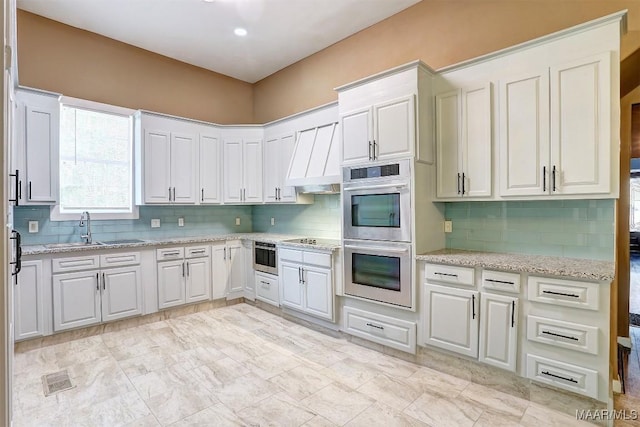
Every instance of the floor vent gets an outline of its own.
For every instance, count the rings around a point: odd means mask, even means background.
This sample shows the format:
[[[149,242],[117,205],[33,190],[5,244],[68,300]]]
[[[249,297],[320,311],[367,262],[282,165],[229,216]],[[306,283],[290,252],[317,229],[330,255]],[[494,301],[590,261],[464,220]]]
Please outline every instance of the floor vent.
[[[58,372],[42,376],[42,379],[44,391],[45,396],[49,396],[56,393],[74,388],[75,387],[70,380],[69,375],[67,370],[63,370]]]

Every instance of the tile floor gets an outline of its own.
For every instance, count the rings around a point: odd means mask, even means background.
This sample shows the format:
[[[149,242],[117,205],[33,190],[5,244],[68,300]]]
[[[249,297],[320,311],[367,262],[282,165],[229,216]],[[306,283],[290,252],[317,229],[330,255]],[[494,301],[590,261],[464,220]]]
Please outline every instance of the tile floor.
[[[590,426],[568,416],[504,393],[386,355],[307,328],[247,304],[239,304],[15,354],[14,409],[15,426],[300,426],[536,426]],[[44,397],[41,375],[67,369],[76,388]]]

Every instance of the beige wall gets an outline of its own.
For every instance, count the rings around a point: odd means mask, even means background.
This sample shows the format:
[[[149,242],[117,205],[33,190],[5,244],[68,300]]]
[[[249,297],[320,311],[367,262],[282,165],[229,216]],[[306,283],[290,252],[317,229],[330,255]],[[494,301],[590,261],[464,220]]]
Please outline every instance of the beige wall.
[[[181,62],[92,33],[62,24],[24,11],[18,10],[18,60],[20,84],[61,93],[70,96],[137,109],[143,109],[224,124],[235,123],[252,123],[253,88],[251,84]]]
[[[619,1],[609,0],[458,0],[454,1],[424,0],[414,6],[325,49],[256,83],[254,89],[254,119],[258,122],[266,122],[333,101],[337,98],[333,88],[418,58],[436,69],[519,43],[624,9],[629,9],[629,34],[625,37],[622,49],[623,58],[640,46],[640,0]]]

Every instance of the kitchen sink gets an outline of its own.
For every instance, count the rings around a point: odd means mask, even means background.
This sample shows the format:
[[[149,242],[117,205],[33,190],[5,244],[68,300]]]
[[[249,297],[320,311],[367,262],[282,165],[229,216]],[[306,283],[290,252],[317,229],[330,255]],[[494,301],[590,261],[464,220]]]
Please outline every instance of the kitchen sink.
[[[115,245],[126,244],[143,243],[147,241],[140,239],[121,239],[119,240],[101,241],[100,243],[104,245]]]
[[[71,243],[66,243],[48,244],[44,245],[45,247],[53,249],[61,249],[66,248],[83,247],[100,246],[104,243],[100,242],[94,242],[90,243],[80,242],[73,242]]]

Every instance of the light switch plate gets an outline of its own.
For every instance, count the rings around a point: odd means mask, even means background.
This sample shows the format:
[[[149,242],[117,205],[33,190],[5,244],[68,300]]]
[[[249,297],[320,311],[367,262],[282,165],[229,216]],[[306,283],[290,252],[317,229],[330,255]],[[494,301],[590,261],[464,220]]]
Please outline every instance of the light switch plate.
[[[275,217],[271,217],[271,225],[274,226],[275,224]]]
[[[151,219],[151,228],[159,228],[160,226],[160,219]]]
[[[444,232],[447,233],[451,233],[452,231],[452,221],[450,220],[445,220],[444,225]]]
[[[235,221],[235,225],[238,226],[242,223],[241,222],[240,217],[236,217]]]
[[[39,230],[39,225],[38,221],[29,221],[28,224],[28,232],[31,233],[37,233]]]
[[[180,227],[184,227],[184,219],[183,217],[179,217],[178,220],[178,226]]]

